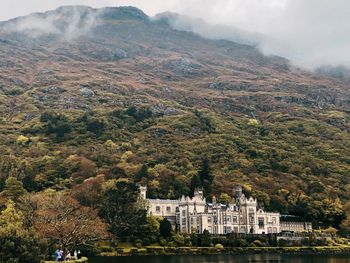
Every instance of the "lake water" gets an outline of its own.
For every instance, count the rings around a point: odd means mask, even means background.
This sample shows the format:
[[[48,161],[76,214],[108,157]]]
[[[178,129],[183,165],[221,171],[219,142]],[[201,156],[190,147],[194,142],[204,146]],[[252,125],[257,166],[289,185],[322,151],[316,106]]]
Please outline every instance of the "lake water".
[[[145,256],[123,257],[110,257],[90,258],[88,263],[350,263],[350,255],[270,255],[260,254],[258,255],[218,255],[204,256],[200,255],[196,256]]]

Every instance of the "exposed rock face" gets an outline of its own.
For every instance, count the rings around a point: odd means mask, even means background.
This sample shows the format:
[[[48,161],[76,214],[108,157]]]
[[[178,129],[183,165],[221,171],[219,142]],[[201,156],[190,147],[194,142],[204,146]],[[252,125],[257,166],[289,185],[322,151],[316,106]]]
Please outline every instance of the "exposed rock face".
[[[50,86],[52,87],[45,87],[40,89],[43,93],[56,94],[60,94],[65,92],[65,89],[64,89],[60,87],[54,86]]]
[[[190,77],[202,76],[206,73],[202,71],[201,72],[202,66],[198,63],[196,63],[187,58],[179,58],[181,59],[177,59],[171,60],[165,63],[163,67],[166,69],[170,69],[175,75],[179,76]]]
[[[153,105],[150,109],[154,115],[165,115],[167,116],[176,115],[180,113],[180,111],[173,107],[169,107],[164,105],[165,104],[160,103],[159,104]]]
[[[126,53],[123,49],[117,48],[116,47],[114,54],[114,59],[118,60],[128,58],[128,56],[127,51]]]
[[[227,111],[237,114],[246,114],[291,108],[292,114],[296,107],[304,107],[316,110],[336,109],[341,111],[349,109],[350,99],[348,84],[341,81],[345,73],[339,70],[331,70],[319,72],[340,79],[340,81],[294,68],[284,57],[264,56],[257,48],[224,40],[217,41],[205,39],[191,33],[174,30],[166,23],[150,19],[140,10],[130,7],[95,9],[81,6],[60,8],[41,14],[37,14],[0,23],[0,54],[4,59],[0,63],[0,94],[19,98],[29,96],[39,106],[54,108],[93,108],[97,106],[127,106],[134,102],[138,105],[151,102],[151,109],[154,114],[166,116],[180,114],[182,110],[177,107],[204,107],[217,111]],[[39,22],[34,29],[24,25],[29,18]],[[39,31],[39,37],[28,34],[30,30]],[[45,30],[41,30],[40,25],[46,25]],[[67,26],[74,20],[72,27]],[[159,102],[160,99],[169,100]]]
[[[93,91],[90,89],[86,87],[81,87],[79,90],[80,94],[84,96],[85,97],[91,97],[95,95],[94,91]]]

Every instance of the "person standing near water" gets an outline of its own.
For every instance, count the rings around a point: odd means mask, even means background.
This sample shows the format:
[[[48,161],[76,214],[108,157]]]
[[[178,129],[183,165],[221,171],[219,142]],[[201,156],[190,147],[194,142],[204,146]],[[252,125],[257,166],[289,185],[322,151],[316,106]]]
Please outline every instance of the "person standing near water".
[[[72,258],[71,254],[68,250],[68,252],[65,258],[66,261],[70,261]]]
[[[61,250],[57,250],[56,253],[57,253],[56,260],[57,261],[63,261],[63,251]]]

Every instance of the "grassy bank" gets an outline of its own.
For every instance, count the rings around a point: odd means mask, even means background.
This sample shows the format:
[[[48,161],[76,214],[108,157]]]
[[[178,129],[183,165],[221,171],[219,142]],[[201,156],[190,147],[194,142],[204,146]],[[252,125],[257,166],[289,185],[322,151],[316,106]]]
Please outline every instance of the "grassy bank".
[[[328,246],[326,247],[229,247],[225,248],[205,247],[153,247],[133,248],[135,247],[127,248],[116,248],[110,251],[102,252],[99,254],[102,256],[114,256],[155,255],[200,255],[223,254],[251,254],[274,253],[299,254],[329,254],[350,253],[350,246]]]

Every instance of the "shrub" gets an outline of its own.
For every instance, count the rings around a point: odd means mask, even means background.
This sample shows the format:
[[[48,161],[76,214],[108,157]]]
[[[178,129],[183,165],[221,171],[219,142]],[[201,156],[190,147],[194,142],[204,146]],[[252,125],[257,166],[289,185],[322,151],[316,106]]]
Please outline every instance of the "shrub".
[[[172,227],[170,222],[165,218],[160,222],[160,224],[159,231],[161,236],[166,237],[164,238],[169,237],[171,236]]]
[[[241,247],[247,247],[248,245],[248,244],[247,240],[243,239],[238,239],[235,243],[236,246]]]
[[[142,244],[145,246],[149,246],[151,243],[150,239],[148,238],[143,238],[142,240]]]
[[[141,248],[142,247],[142,243],[139,242],[134,245],[138,248]]]
[[[160,239],[159,243],[161,247],[162,246],[166,246],[167,245],[167,241],[164,239]]]
[[[178,246],[183,246],[185,243],[185,239],[183,235],[179,233],[178,233],[173,236],[173,240],[176,244]]]
[[[29,143],[30,139],[27,137],[23,135],[19,135],[17,138],[16,143],[19,145],[23,146]]]
[[[203,233],[200,237],[200,242],[201,246],[207,247],[210,246],[211,242],[211,237],[209,231],[205,229],[203,232]]]
[[[168,246],[171,247],[176,247],[176,243],[173,241],[169,242],[168,241]]]
[[[213,238],[212,237],[212,242],[214,245],[219,244],[223,244],[221,245],[227,246],[228,242],[227,238],[217,237]]]
[[[222,249],[225,247],[221,244],[216,244],[215,247],[217,249]]]
[[[301,245],[304,246],[309,246],[309,238],[303,238],[301,241]]]
[[[137,244],[141,244],[141,248],[143,244],[141,239],[136,239],[134,242],[134,244],[137,248]]]
[[[278,246],[281,247],[286,247],[288,243],[286,239],[279,239],[278,242]]]
[[[257,240],[253,241],[253,244],[257,247],[262,247],[263,245],[263,244],[260,240]]]
[[[34,236],[28,235],[24,235],[0,234],[0,262],[15,263],[19,262],[28,263],[40,263],[45,249],[43,244],[41,240],[40,240]]]
[[[251,242],[249,245],[249,247],[258,247],[253,243],[255,242]]]
[[[103,246],[99,247],[100,251],[103,252],[113,252],[114,250],[112,247],[108,246]]]
[[[133,255],[138,254],[138,249],[136,248],[131,248],[130,251],[131,255],[132,253]]]

